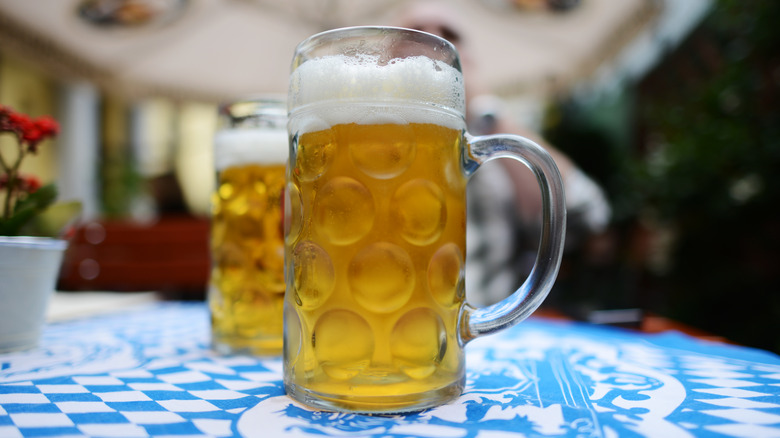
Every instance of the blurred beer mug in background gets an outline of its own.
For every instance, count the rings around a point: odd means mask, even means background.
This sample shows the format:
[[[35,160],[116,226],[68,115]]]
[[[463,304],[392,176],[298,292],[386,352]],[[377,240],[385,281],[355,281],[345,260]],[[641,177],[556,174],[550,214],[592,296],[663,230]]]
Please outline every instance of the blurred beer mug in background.
[[[220,107],[218,130],[214,139],[214,159],[217,175],[217,186],[212,198],[211,250],[212,266],[208,295],[211,317],[213,349],[221,353],[244,353],[260,355],[280,354],[282,350],[282,323],[284,290],[283,197],[285,182],[285,168],[289,150],[286,126],[287,114],[285,98],[260,97],[230,103]]]
[[[311,37],[298,46],[293,60],[289,94],[291,152],[287,188],[285,334],[283,360],[285,389],[292,398],[316,408],[352,412],[399,412],[422,409],[447,402],[461,394],[465,383],[464,344],[477,337],[498,331],[524,319],[539,306],[553,284],[560,265],[565,225],[564,196],[559,172],[548,152],[526,138],[509,135],[474,137],[465,132],[464,86],[457,52],[451,44],[435,35],[399,28],[361,27],[332,30]],[[517,159],[527,164],[538,178],[544,206],[541,242],[536,264],[527,281],[510,297],[491,307],[476,309],[465,303],[464,280],[467,179],[482,163],[499,156]]]

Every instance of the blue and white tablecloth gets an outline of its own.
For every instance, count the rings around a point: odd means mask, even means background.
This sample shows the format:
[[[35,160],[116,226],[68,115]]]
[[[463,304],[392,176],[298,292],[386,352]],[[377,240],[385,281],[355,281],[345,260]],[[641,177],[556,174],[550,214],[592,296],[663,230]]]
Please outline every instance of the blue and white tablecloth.
[[[338,414],[314,411],[293,402],[284,394],[281,378],[281,360],[239,356],[218,356],[209,350],[208,311],[203,303],[161,303],[131,309],[127,312],[48,325],[39,349],[0,355],[0,437],[39,436],[144,437],[148,436],[369,437],[468,437],[487,438],[563,436],[568,437],[780,437],[780,357],[764,351],[702,342],[678,333],[646,335],[610,328],[533,318],[501,334],[474,341],[467,346],[468,389],[457,401],[437,408],[406,415],[373,415]]]

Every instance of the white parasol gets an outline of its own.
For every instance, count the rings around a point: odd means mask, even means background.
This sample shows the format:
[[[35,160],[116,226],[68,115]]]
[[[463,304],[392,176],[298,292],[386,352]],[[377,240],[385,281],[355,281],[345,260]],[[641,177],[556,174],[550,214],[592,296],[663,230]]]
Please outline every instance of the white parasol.
[[[285,91],[290,63],[295,45],[308,36],[330,28],[366,24],[397,25],[399,15],[413,0],[14,0],[0,0],[0,51],[37,62],[62,79],[87,79],[114,91],[131,95],[158,94],[214,101],[252,93]],[[641,32],[654,26],[664,3],[651,0],[581,0],[565,11],[529,7],[540,2],[513,0],[450,0],[445,3],[459,14],[475,61],[488,90],[497,94],[512,95],[541,89],[547,92],[564,90],[592,75],[602,66],[612,60]]]

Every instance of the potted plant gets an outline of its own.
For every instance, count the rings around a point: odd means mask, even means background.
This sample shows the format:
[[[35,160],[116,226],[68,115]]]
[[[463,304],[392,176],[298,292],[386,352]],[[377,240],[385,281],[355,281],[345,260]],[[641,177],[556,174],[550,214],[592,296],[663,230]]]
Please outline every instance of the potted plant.
[[[0,255],[0,352],[28,348],[37,344],[45,319],[45,314],[49,299],[54,290],[63,254],[67,246],[65,238],[66,229],[80,212],[80,202],[55,203],[58,194],[55,184],[42,185],[37,177],[21,174],[20,169],[25,158],[36,154],[42,141],[55,137],[59,131],[59,125],[52,117],[44,116],[34,119],[7,106],[0,105],[0,135],[14,137],[15,147],[0,148]]]

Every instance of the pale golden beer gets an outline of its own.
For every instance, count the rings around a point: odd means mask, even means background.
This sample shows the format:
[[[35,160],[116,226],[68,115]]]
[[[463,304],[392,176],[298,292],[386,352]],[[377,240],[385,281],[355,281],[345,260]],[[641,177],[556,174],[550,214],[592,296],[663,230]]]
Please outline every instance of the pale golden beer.
[[[341,124],[324,131],[303,134],[299,140],[295,164],[291,173],[292,192],[300,196],[299,208],[293,210],[292,223],[303,224],[287,236],[291,275],[287,327],[307,334],[287,337],[287,352],[298,354],[288,358],[293,378],[315,392],[350,397],[383,396],[388,408],[395,396],[433,392],[461,384],[463,363],[455,329],[463,300],[463,262],[465,258],[465,177],[460,170],[461,130],[429,123],[371,125]],[[369,408],[356,400],[355,408]]]
[[[463,82],[454,48],[445,41],[428,34],[399,28],[345,28],[316,35],[299,45],[293,64],[289,95],[291,150],[285,206],[285,256],[287,288],[284,305],[284,385],[289,396],[315,408],[351,412],[402,412],[436,406],[459,396],[465,385],[464,345],[475,337],[497,331],[523,319],[541,303],[558,271],[562,241],[562,191],[560,179],[550,157],[538,146],[520,137],[472,138],[465,132]],[[532,162],[548,193],[544,196],[548,213],[542,249],[546,263],[527,285],[496,309],[474,309],[466,304],[464,290],[466,219],[466,185],[469,176],[484,160],[499,156],[511,156]]]
[[[247,353],[261,355],[279,354],[282,349],[282,311],[285,288],[284,276],[283,205],[288,147],[283,103],[277,103],[269,108],[266,100],[261,106],[253,100],[250,107],[242,110],[252,112],[241,117],[239,126],[228,126],[215,135],[215,163],[217,171],[217,186],[212,198],[211,248],[212,268],[209,290],[209,303],[212,327],[212,344],[217,351],[225,353]],[[267,121],[263,124],[249,123],[253,118]],[[239,118],[233,106],[231,116]]]

